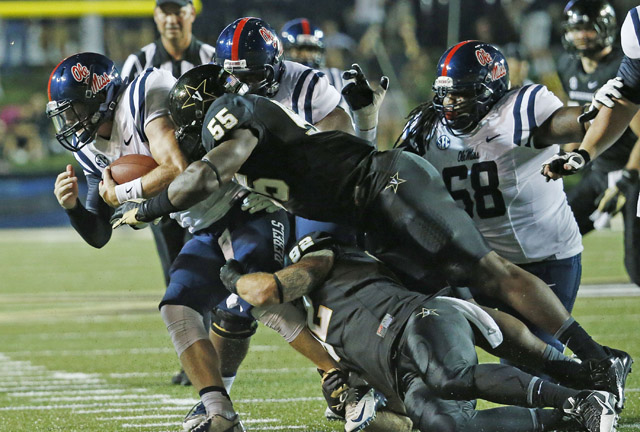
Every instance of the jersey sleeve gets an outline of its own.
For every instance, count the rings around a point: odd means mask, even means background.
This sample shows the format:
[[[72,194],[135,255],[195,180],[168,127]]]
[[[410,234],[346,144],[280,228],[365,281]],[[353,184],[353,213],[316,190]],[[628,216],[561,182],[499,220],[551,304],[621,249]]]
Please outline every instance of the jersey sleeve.
[[[640,59],[640,15],[639,17],[640,6],[631,9],[627,14],[621,30],[621,43],[625,55],[631,59]]]
[[[144,113],[145,117],[143,123],[144,127],[151,121],[159,117],[170,115],[169,108],[169,94],[176,80],[169,71],[154,69],[148,77],[145,83]]]
[[[528,85],[517,91],[513,105],[512,113],[513,117],[513,145],[532,147],[531,141],[533,132],[551,116],[556,111],[563,106],[563,102],[543,85]]]
[[[292,107],[294,111],[308,122],[314,124],[322,120],[337,107],[341,99],[341,94],[333,87],[325,74],[316,70],[310,69],[300,75],[295,85],[292,97]]]

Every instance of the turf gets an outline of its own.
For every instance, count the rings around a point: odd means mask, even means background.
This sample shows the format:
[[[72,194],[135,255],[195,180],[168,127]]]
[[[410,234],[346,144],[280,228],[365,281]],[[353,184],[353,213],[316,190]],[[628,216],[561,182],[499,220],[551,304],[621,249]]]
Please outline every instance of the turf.
[[[169,379],[179,366],[156,306],[163,293],[163,283],[152,241],[148,233],[127,231],[118,234],[103,250],[95,250],[79,241],[75,233],[68,230],[43,231],[0,231],[0,431],[178,431],[182,417],[196,400],[197,395],[192,388],[170,385]],[[260,328],[232,391],[232,396],[249,430],[342,431],[342,425],[323,420],[324,404],[320,392],[319,377],[311,365],[291,349],[274,332]],[[637,329],[640,324],[640,297],[578,298],[575,316],[599,341],[623,348],[640,359],[640,340]],[[640,429],[640,374],[631,374],[628,384],[628,400],[619,431],[628,432]],[[591,273],[591,268],[584,268],[590,278],[605,277],[609,265],[602,263],[602,271]],[[492,361],[486,354],[481,354],[482,361]],[[585,261],[593,259],[585,252]]]

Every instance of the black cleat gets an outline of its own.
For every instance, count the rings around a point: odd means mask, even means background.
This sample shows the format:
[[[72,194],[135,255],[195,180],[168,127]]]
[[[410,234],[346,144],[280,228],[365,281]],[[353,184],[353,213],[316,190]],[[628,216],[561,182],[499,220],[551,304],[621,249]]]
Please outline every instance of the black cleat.
[[[625,388],[627,377],[631,372],[633,361],[632,357],[626,352],[608,347],[604,347],[610,357],[598,362],[590,360],[585,363],[595,389],[604,390],[613,394],[616,398],[615,410],[619,413],[624,408],[625,396]]]

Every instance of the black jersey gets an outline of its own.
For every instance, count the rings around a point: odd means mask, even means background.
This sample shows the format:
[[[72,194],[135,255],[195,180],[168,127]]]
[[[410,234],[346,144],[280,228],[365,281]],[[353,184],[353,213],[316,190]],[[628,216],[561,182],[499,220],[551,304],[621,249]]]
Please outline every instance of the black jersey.
[[[367,141],[339,131],[321,132],[282,105],[269,99],[253,95],[242,96],[227,94],[215,101],[209,109],[205,118],[202,134],[204,146],[208,151],[226,139],[229,131],[238,128],[248,128],[257,135],[259,142],[248,159],[239,170],[236,177],[240,183],[279,201],[293,214],[316,220],[353,224],[359,217],[355,202],[356,194],[364,183],[371,184],[369,172],[375,152]],[[384,172],[375,188],[379,191],[388,180],[388,176]],[[376,194],[368,186],[367,196]]]
[[[564,90],[569,95],[570,103],[582,105],[591,102],[594,93],[609,80],[617,76],[619,66],[624,56],[620,48],[616,48],[599,62],[596,70],[589,75],[584,71],[579,57],[568,54],[563,55],[559,60],[558,71]],[[628,128],[618,141],[601,155],[593,163],[593,168],[598,170],[607,172],[624,168],[630,153],[637,139],[636,135]]]
[[[401,333],[406,322],[414,311],[427,301],[429,297],[408,290],[401,286],[393,274],[379,261],[358,249],[343,247],[334,247],[335,256],[334,267],[325,282],[307,296],[313,311],[309,316],[309,328],[321,340],[332,347],[341,360],[348,368],[357,372],[379,390],[389,396],[397,391],[392,358],[398,337]]]

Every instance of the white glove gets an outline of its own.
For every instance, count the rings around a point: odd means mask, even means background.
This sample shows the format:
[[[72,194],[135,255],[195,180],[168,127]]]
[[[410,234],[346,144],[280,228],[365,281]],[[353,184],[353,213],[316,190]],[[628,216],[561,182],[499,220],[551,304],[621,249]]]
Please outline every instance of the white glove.
[[[547,182],[553,178],[549,174],[545,173],[545,167],[548,167],[549,173],[557,174],[561,176],[571,175],[576,173],[583,168],[591,160],[589,155],[585,150],[579,149],[577,151],[571,152],[567,152],[561,151],[547,160],[542,164],[541,174],[547,178]]]
[[[588,110],[578,117],[578,122],[583,123],[593,120],[602,106],[605,106],[610,109],[614,107],[615,103],[615,99],[620,99],[622,96],[619,90],[623,85],[623,80],[619,77],[611,79],[594,93],[591,104]]]
[[[273,213],[283,208],[274,201],[268,197],[264,195],[254,192],[250,192],[243,200],[241,207],[242,211],[247,211],[252,214],[262,211],[266,211],[268,213]]]

